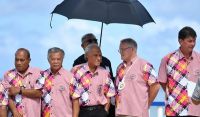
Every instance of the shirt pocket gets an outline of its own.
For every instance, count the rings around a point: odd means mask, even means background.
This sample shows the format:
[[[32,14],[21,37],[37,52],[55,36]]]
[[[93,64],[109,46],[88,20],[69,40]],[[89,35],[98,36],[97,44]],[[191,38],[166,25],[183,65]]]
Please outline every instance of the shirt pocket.
[[[58,94],[59,96],[59,94],[64,95],[68,94],[69,92],[69,84],[62,82],[56,82],[58,83],[53,85],[56,87],[56,91]]]
[[[130,74],[128,75],[127,75],[125,79],[129,80],[127,81],[132,81],[137,79],[137,75],[135,74]]]

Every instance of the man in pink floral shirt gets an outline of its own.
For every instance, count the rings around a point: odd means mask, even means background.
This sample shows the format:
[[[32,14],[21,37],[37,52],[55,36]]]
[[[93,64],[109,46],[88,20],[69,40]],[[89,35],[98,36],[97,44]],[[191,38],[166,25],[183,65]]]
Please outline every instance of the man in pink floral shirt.
[[[2,83],[1,82],[0,80],[0,117],[7,117],[7,110],[8,100],[8,96],[7,92],[4,87]]]
[[[180,45],[179,49],[172,52],[167,55],[162,59],[159,70],[158,80],[166,94],[166,103],[165,110],[166,116],[200,116],[200,105],[195,105],[191,100],[192,95],[199,77],[200,77],[200,54],[193,50],[195,46],[196,42],[196,38],[197,36],[195,30],[190,27],[186,26],[180,30],[178,36],[178,40]]]
[[[40,77],[37,81],[37,83],[35,87],[35,89],[38,89],[43,93],[42,98],[42,117],[72,117],[72,103],[70,99],[70,95],[69,90],[70,79],[72,79],[72,77],[71,73],[64,69],[62,66],[63,61],[65,53],[64,52],[62,49],[55,47],[48,49],[48,59],[50,66],[50,68],[42,72]]]
[[[115,90],[114,85],[111,79],[110,80],[110,75],[108,71],[100,66],[100,65],[102,58],[101,51],[97,44],[89,44],[85,49],[85,56],[87,60],[87,63],[86,63],[73,67],[71,71],[73,74],[73,78],[70,85],[70,89],[71,95],[73,102],[73,117],[107,117],[108,112],[110,104],[110,97],[114,96],[115,94]]]
[[[151,104],[158,92],[160,86],[158,82],[157,82],[155,70],[151,64],[145,60],[137,56],[137,45],[136,41],[130,38],[127,38],[120,41],[119,52],[123,61],[118,67],[117,69],[116,76],[116,81],[115,83],[117,92],[116,99],[116,116],[119,117],[147,117],[149,116],[148,111]]]
[[[29,51],[27,49],[23,48],[20,48],[16,51],[15,56],[15,68],[6,72],[4,76],[4,78],[2,82],[5,87],[8,91],[9,99],[9,107],[11,110],[13,116],[22,117],[40,117],[40,96],[41,94],[39,90],[35,90],[34,87],[37,78],[39,77],[40,73],[40,69],[31,67],[30,68],[29,64],[31,60]]]

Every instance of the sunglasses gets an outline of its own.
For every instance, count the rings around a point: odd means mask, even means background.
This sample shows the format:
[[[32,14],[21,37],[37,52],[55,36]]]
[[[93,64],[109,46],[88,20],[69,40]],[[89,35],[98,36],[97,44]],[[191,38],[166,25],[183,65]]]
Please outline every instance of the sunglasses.
[[[90,39],[86,41],[83,43],[87,42],[89,44],[93,43],[97,43],[97,39]]]

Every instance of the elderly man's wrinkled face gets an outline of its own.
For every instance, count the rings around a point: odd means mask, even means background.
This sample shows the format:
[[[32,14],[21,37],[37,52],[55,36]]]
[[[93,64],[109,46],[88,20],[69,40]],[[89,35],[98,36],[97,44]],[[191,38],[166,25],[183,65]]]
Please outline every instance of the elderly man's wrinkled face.
[[[50,68],[53,73],[57,73],[60,69],[62,67],[63,57],[62,53],[61,52],[57,52],[55,53],[51,53],[49,56],[49,61],[48,59],[50,66]]]
[[[27,53],[24,51],[18,51],[15,55],[15,66],[18,72],[22,74],[24,74],[27,70],[29,66],[30,60],[30,58],[29,58]]]
[[[102,54],[100,48],[96,47],[94,47],[90,50],[91,51],[87,53],[86,56],[86,57],[88,61],[89,66],[99,66],[102,60]]]

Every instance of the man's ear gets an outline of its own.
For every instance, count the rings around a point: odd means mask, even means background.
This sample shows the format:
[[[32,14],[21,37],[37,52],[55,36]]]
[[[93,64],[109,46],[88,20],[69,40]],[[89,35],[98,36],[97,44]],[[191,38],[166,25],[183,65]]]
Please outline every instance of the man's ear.
[[[179,44],[181,45],[181,42],[182,44],[183,39],[178,39]]]

